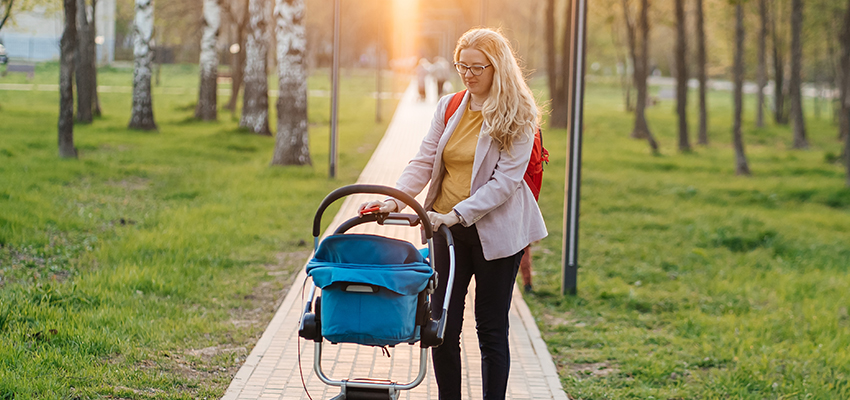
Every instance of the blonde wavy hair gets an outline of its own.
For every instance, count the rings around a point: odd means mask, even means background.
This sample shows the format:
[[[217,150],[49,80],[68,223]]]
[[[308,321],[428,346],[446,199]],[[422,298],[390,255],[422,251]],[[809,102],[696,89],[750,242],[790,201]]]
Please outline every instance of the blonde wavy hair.
[[[461,50],[474,49],[481,51],[493,67],[494,75],[489,95],[482,108],[482,115],[489,128],[488,133],[500,146],[500,150],[511,151],[514,140],[523,135],[534,135],[540,120],[539,110],[532,92],[526,82],[521,68],[508,41],[500,32],[485,28],[476,28],[468,31],[459,38],[454,54],[454,61],[458,62]]]

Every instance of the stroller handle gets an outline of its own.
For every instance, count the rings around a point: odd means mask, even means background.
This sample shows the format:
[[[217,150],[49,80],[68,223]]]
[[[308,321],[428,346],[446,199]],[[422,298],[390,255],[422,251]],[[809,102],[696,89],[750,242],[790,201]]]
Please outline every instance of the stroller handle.
[[[383,194],[392,197],[401,201],[412,208],[419,217],[423,227],[426,239],[431,239],[433,235],[433,230],[429,219],[423,207],[411,196],[395,188],[379,185],[355,184],[341,187],[335,190],[326,196],[320,205],[314,218],[313,227],[313,234],[314,238],[318,238],[320,234],[322,216],[327,207],[340,198],[355,194],[365,193],[366,194]]]

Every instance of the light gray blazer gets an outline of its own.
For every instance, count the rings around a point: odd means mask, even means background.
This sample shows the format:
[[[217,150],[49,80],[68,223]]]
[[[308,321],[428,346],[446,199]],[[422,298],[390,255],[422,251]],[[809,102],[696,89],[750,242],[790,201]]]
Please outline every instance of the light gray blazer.
[[[486,126],[485,121],[476,146],[472,173],[471,196],[453,207],[463,216],[463,225],[467,227],[476,224],[485,259],[492,260],[514,255],[531,243],[547,236],[545,224],[532,192],[523,179],[533,145],[533,133],[515,140],[511,152],[500,151],[497,143],[484,133]],[[440,190],[445,169],[442,159],[443,150],[466,109],[470,95],[467,91],[458,109],[445,125],[445,112],[452,95],[445,96],[440,100],[429,130],[423,141],[417,154],[404,169],[396,184],[396,188],[412,196],[418,195],[430,180],[431,184],[425,200],[424,209],[431,210]],[[404,203],[396,200],[398,211],[404,207]]]

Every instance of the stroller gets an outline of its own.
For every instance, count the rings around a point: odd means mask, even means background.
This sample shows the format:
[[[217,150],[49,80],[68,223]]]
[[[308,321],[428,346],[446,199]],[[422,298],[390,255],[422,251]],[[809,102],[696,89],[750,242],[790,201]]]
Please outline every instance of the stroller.
[[[438,278],[428,259],[409,242],[376,235],[345,233],[350,229],[361,224],[373,222],[383,225],[421,226],[423,242],[428,244],[428,254],[433,254],[433,229],[423,207],[410,196],[396,189],[384,186],[359,184],[342,187],[329,194],[319,207],[313,221],[314,256],[307,264],[307,273],[312,279],[299,327],[299,337],[314,341],[314,370],[320,381],[327,385],[340,387],[341,393],[332,399],[398,399],[400,391],[413,389],[424,380],[427,370],[427,349],[442,344],[446,318],[455,271],[453,239],[448,228],[442,225],[437,233],[445,236],[449,254],[449,275],[440,320],[432,320],[430,296],[437,288]],[[400,383],[389,380],[362,378],[335,380],[328,377],[321,368],[322,347],[325,339],[333,344],[346,343],[380,347],[420,343],[420,358],[418,375],[410,383]],[[384,213],[372,213],[354,217],[342,223],[332,235],[319,242],[321,218],[327,207],[340,198],[359,193],[389,195],[414,208],[416,214]]]

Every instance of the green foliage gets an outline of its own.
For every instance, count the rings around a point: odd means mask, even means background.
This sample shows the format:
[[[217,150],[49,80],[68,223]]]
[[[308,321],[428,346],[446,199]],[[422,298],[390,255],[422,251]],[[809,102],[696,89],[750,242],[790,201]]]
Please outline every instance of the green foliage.
[[[322,198],[334,188],[354,181],[388,125],[374,123],[373,72],[353,72],[342,81],[338,180],[327,179],[328,135],[328,97],[310,97],[310,138],[314,167],[269,167],[275,139],[248,134],[237,128],[238,117],[221,110],[217,124],[191,120],[197,93],[197,67],[163,66],[161,86],[154,86],[154,104],[159,133],[145,133],[126,129],[131,101],[129,91],[114,90],[99,93],[105,115],[90,125],[75,125],[75,142],[80,154],[79,160],[60,160],[56,147],[57,93],[45,91],[0,91],[2,138],[0,145],[0,399],[53,398],[153,398],[190,399],[219,397],[272,316],[276,303],[310,253],[312,215]],[[125,88],[132,80],[132,70],[125,68],[101,69],[100,82],[107,86]],[[37,67],[36,83],[56,82],[57,64],[42,64]],[[327,73],[310,78],[310,89],[327,87]],[[384,101],[388,114],[395,101]]]
[[[633,120],[623,109],[618,90],[595,84],[586,90],[578,296],[560,296],[560,278],[566,131],[545,130],[552,161],[546,170],[540,203],[551,235],[534,248],[535,292],[526,297],[556,362],[565,389],[573,398],[598,399],[784,398],[850,398],[850,280],[847,273],[850,266],[850,190],[844,187],[844,168],[824,155],[842,151],[831,120],[806,116],[812,147],[806,151],[791,150],[792,132],[787,125],[753,129],[754,98],[745,99],[744,139],[753,176],[747,178],[734,175],[734,155],[731,143],[731,92],[709,92],[709,145],[684,155],[676,152],[676,120],[672,101],[664,101],[648,110],[648,120],[662,147],[660,156],[651,156],[646,142],[629,139]],[[691,134],[695,136],[696,100],[691,102]]]

